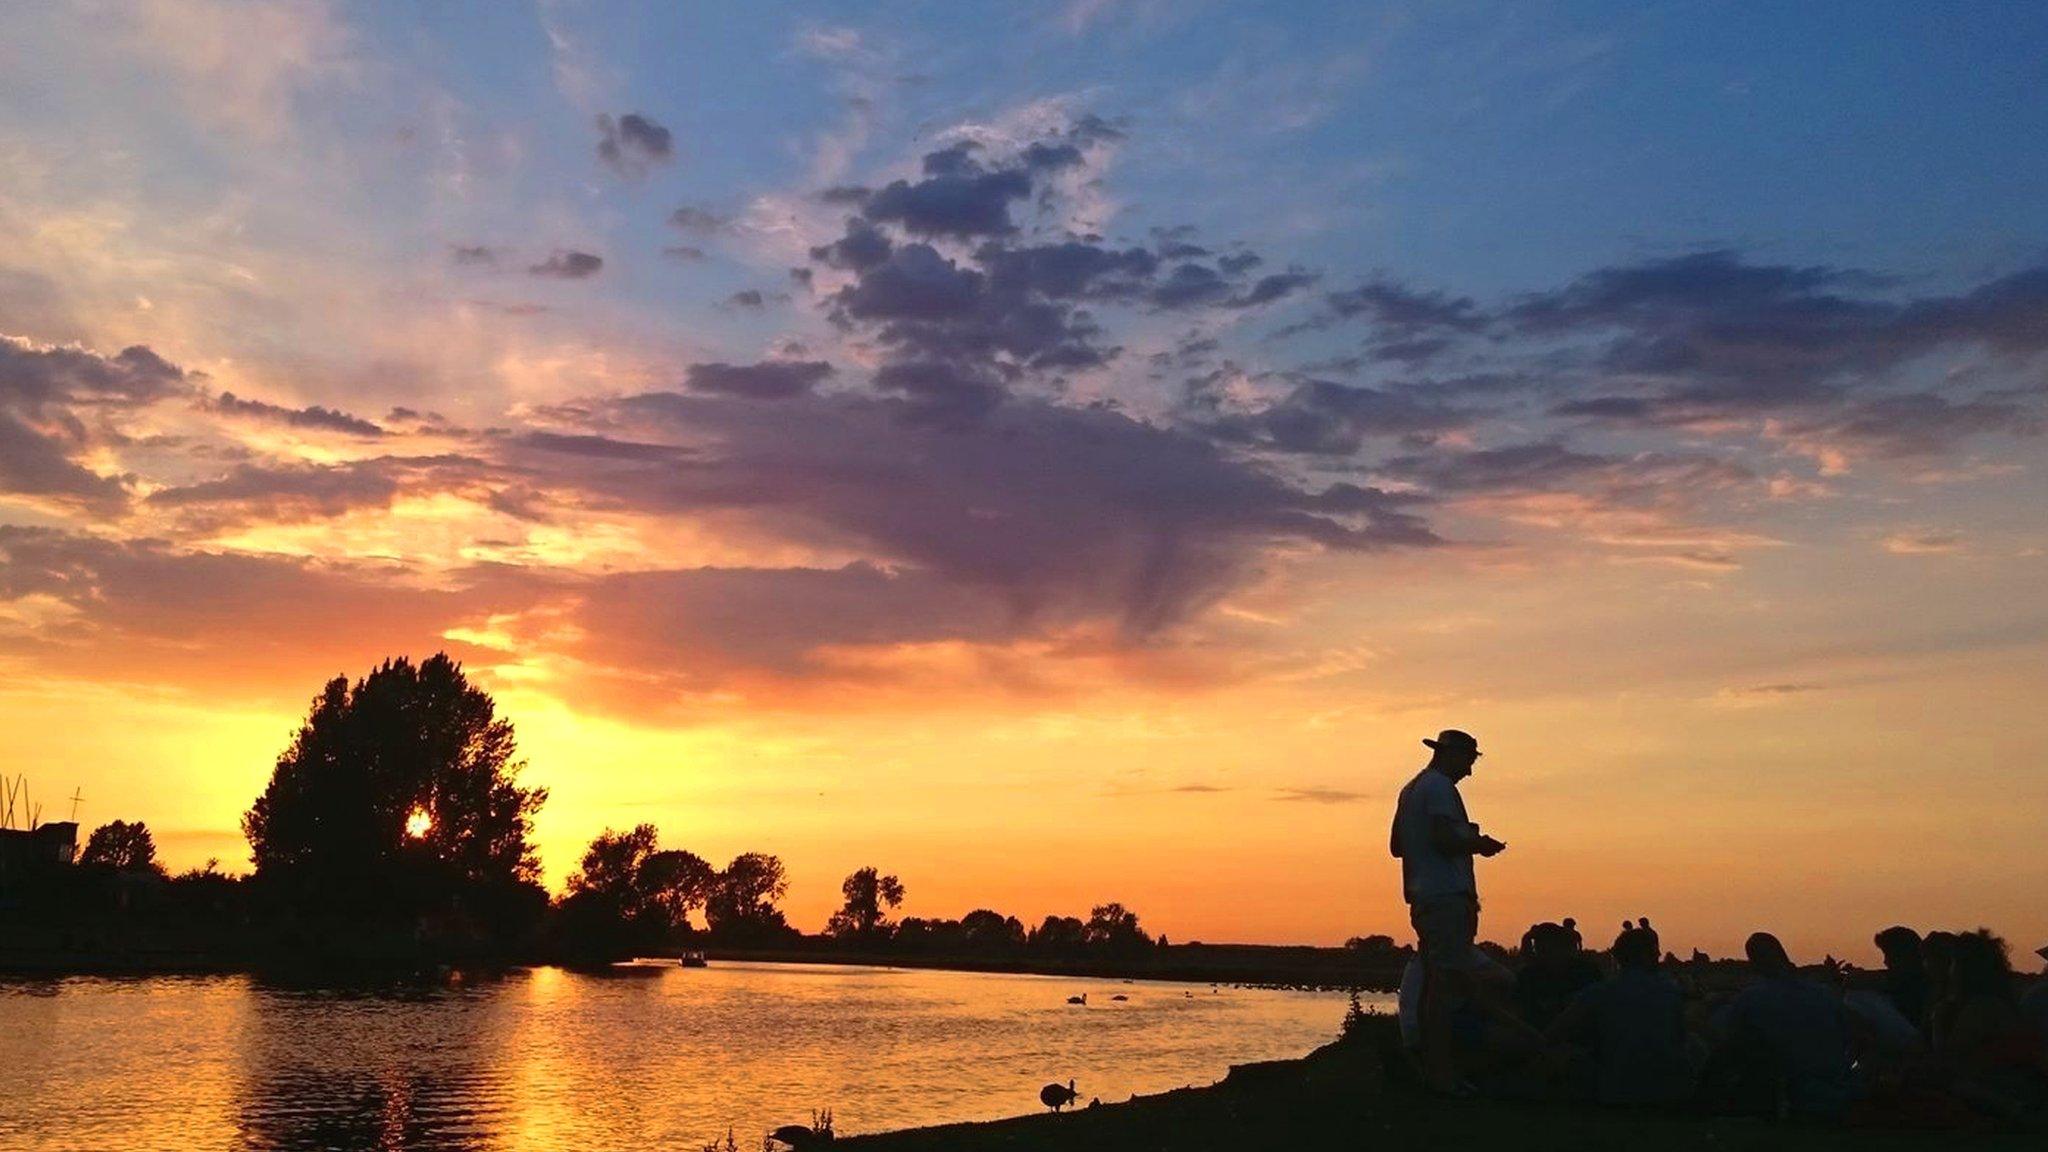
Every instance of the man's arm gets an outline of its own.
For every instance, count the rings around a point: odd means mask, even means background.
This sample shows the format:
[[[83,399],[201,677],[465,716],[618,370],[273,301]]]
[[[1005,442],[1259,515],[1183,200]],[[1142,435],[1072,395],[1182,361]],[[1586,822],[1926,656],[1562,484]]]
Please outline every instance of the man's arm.
[[[1430,835],[1432,845],[1445,855],[1490,857],[1504,850],[1506,845],[1502,842],[1480,833],[1476,826],[1451,815],[1435,814],[1431,816]]]

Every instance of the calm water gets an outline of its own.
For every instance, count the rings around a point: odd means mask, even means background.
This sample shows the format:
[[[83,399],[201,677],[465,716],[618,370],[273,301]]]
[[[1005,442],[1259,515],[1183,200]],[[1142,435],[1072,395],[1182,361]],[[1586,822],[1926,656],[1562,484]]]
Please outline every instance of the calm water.
[[[694,1149],[733,1128],[741,1148],[757,1148],[764,1130],[830,1106],[842,1134],[1033,1111],[1043,1082],[1076,1078],[1085,1102],[1216,1080],[1234,1063],[1299,1055],[1335,1035],[1346,1003],[1341,995],[1048,977],[795,965],[716,964],[706,969],[651,967],[598,976],[543,968],[482,980],[369,992],[298,989],[244,976],[0,982],[0,1148],[73,1149],[181,1148]],[[1089,1006],[1067,1006],[1066,996],[1083,991]]]

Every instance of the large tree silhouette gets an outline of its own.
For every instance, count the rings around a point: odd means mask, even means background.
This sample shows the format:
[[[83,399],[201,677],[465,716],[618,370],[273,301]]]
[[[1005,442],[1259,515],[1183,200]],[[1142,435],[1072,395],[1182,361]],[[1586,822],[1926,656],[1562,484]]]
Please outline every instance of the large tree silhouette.
[[[760,853],[745,853],[734,858],[719,875],[705,910],[708,923],[713,934],[722,938],[756,941],[786,936],[792,932],[775,902],[787,894],[788,885],[784,865],[776,856]]]
[[[459,665],[443,653],[415,665],[406,659],[388,660],[355,684],[337,676],[313,702],[308,717],[278,761],[266,789],[243,819],[259,879],[278,881],[296,895],[344,904],[404,897],[414,905],[438,895],[473,896],[536,888],[540,866],[530,838],[532,818],[547,796],[544,789],[518,787],[513,726],[497,715],[492,697],[470,684]]]
[[[123,871],[161,871],[156,862],[153,838],[145,823],[116,820],[94,829],[79,858],[79,864],[89,867],[103,867]]]

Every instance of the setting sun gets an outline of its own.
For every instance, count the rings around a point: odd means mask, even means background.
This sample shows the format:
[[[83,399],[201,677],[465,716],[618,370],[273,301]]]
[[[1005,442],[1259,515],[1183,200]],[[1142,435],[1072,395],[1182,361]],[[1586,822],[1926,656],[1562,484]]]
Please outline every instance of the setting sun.
[[[414,840],[424,838],[433,825],[432,817],[424,808],[415,808],[408,817],[405,826],[406,835]]]

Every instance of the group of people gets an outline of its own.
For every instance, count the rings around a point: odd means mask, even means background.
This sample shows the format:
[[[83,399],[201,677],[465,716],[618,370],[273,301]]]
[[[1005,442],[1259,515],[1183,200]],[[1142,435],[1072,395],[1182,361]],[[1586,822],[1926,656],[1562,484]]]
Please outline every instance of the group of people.
[[[1507,849],[1470,819],[1457,787],[1482,755],[1470,734],[1451,729],[1428,741],[1432,760],[1401,792],[1390,837],[1419,944],[1400,988],[1402,1034],[1430,1090],[1451,1097],[1476,1094],[1482,1086],[1507,1093],[1585,1099],[1626,1106],[1692,1106],[1812,1118],[1864,1117],[1922,1123],[2037,1116],[2048,1101],[2048,973],[2022,994],[2003,941],[1988,931],[1919,933],[1902,926],[1885,929],[1874,938],[1886,965],[1881,973],[1860,974],[1832,961],[1803,973],[1777,938],[1761,931],[1748,938],[1741,972],[1697,958],[1685,964],[1668,957],[1649,918],[1625,922],[1604,956],[1587,951],[1575,920],[1538,924],[1524,934],[1512,967],[1477,944],[1478,898],[1472,861]]]

